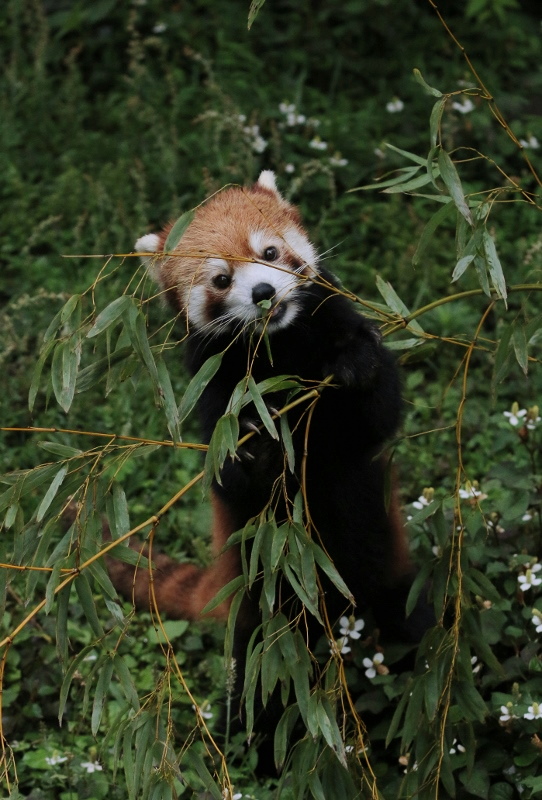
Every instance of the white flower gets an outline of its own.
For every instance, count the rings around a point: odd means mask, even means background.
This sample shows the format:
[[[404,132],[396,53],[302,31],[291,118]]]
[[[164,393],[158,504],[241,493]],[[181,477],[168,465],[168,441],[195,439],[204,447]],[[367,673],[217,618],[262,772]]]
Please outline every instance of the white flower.
[[[366,669],[365,674],[369,679],[373,679],[376,675],[377,671],[384,672],[385,668],[378,670],[384,659],[384,654],[377,652],[372,659],[366,658],[363,659],[363,665]]]
[[[45,758],[45,762],[49,765],[54,766],[54,765],[62,763],[68,760],[68,758],[64,756],[61,756],[57,754],[55,754],[51,757],[47,757]]]
[[[348,164],[348,160],[344,158],[340,157],[340,154],[336,154],[336,155],[330,158],[329,161],[331,166],[342,167],[342,166],[346,166]]]
[[[519,141],[523,148],[532,149],[536,149],[540,147],[538,139],[534,135],[530,135],[528,139],[520,139]]]
[[[309,142],[309,146],[314,149],[319,150],[326,150],[328,146],[327,142],[326,142],[322,140],[317,136],[316,136]]]
[[[461,499],[470,499],[483,500],[487,498],[487,494],[484,494],[479,488],[478,482],[476,481],[473,482],[467,481],[464,488],[460,488],[458,494]]]
[[[282,113],[286,115],[290,114],[295,113],[296,107],[294,104],[290,104],[285,102],[283,102],[279,104],[279,109]]]
[[[96,771],[102,771],[102,766],[97,762],[82,762],[81,767],[86,770],[87,773],[92,773]]]
[[[162,22],[158,22],[153,28],[153,33],[157,34],[161,34],[165,32],[167,28],[166,24]]]
[[[361,618],[357,620],[352,616],[348,617],[344,616],[340,620],[340,633],[345,637],[349,637],[353,639],[359,639],[361,635],[360,631],[362,631],[365,626],[365,622]]]
[[[533,515],[529,512],[526,512],[522,517],[522,521],[527,522],[532,520],[533,519]]]
[[[384,151],[380,148],[376,148],[374,151],[374,153],[378,158],[383,159],[384,159],[386,155]]]
[[[344,636],[336,640],[329,640],[330,648],[330,652],[333,654],[345,654],[351,652],[351,649],[348,645],[348,636]]]
[[[536,627],[535,629],[537,633],[542,632],[542,612],[538,611],[538,609],[533,609],[532,614],[532,622]]]
[[[501,715],[499,718],[499,722],[508,722],[514,719],[518,719],[517,715],[512,713],[512,704],[510,704],[501,706]]]
[[[531,567],[526,569],[525,574],[519,575],[518,580],[521,591],[526,591],[534,586],[539,586],[542,582],[542,578],[537,578],[535,573],[542,569],[542,565],[536,563]]]
[[[478,660],[477,656],[473,656],[471,659],[471,663],[473,667],[472,672],[473,670],[473,674],[475,674],[479,672],[482,668],[483,664],[481,663],[477,664]]]
[[[430,501],[424,496],[422,495],[418,497],[418,500],[413,502],[412,506],[417,509],[420,510],[424,507],[429,505]]]
[[[527,415],[527,409],[519,409],[518,403],[514,403],[511,411],[507,411],[503,412],[504,416],[507,417],[511,425],[517,426],[523,417]]]
[[[466,114],[471,112],[475,107],[472,101],[468,98],[464,98],[461,102],[456,101],[452,103],[452,108],[462,114]]]
[[[211,719],[213,716],[213,712],[211,711],[211,707],[209,702],[205,702],[200,708],[194,705],[192,707],[197,713],[200,716],[204,719]]]
[[[526,423],[526,427],[530,430],[535,430],[538,424],[541,420],[539,413],[539,409],[536,405],[528,409]]]
[[[404,107],[404,102],[397,97],[390,101],[386,105],[386,110],[390,113],[398,113],[402,111]]]
[[[457,752],[462,753],[466,752],[466,751],[465,747],[457,742],[457,739],[454,739],[452,743],[452,747],[449,751],[450,754],[454,754]]]
[[[284,168],[286,172],[290,174],[294,172],[295,171],[295,167],[293,164],[289,163],[287,164],[286,164]]]
[[[442,554],[441,547],[437,545],[431,547],[432,552],[435,557],[440,558]]]
[[[542,719],[542,705],[536,702],[532,702],[534,703],[528,707],[528,711],[522,716],[526,719],[532,720],[537,719]]]

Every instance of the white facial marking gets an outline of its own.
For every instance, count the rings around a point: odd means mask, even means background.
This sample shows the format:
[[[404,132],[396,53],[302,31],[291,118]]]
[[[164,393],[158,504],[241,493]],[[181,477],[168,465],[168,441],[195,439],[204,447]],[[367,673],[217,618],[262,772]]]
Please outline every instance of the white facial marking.
[[[294,227],[290,227],[283,232],[283,236],[284,240],[293,254],[303,261],[303,264],[311,267],[316,270],[317,255],[313,246],[305,235],[301,231]]]
[[[186,304],[186,311],[189,322],[193,324],[196,329],[202,329],[208,322],[206,311],[207,305],[207,301],[206,290],[204,286],[198,284],[191,287],[188,293]]]

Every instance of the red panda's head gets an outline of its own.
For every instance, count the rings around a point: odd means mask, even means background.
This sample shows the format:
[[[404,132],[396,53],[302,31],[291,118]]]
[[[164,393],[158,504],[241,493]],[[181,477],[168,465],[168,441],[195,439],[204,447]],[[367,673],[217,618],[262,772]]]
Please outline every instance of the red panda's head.
[[[217,333],[246,326],[265,326],[269,333],[287,326],[295,319],[299,309],[299,294],[307,282],[318,272],[316,252],[300,222],[298,211],[279,194],[272,171],[263,171],[254,187],[246,189],[235,187],[221,191],[196,210],[194,217],[172,253],[162,254],[169,229],[159,234],[147,234],[136,241],[135,250],[141,253],[151,275],[177,310],[183,313],[194,329]]]

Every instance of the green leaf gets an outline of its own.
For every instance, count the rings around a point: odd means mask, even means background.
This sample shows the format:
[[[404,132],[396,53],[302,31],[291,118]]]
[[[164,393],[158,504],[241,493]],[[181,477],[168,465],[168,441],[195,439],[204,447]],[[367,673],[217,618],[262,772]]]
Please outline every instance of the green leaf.
[[[355,603],[355,598],[340,575],[332,562],[328,556],[316,543],[311,541],[311,545],[315,561],[343,596],[347,598],[351,603]]]
[[[91,732],[95,737],[98,731],[103,711],[104,704],[111,681],[114,666],[112,658],[108,658],[105,662],[100,672],[96,686],[91,718]]]
[[[95,644],[93,643],[84,647],[73,660],[66,672],[65,676],[60,689],[59,698],[59,708],[58,715],[59,725],[62,725],[62,720],[68,696],[69,689],[72,681],[75,675],[78,671],[82,662],[95,650]]]
[[[249,10],[247,27],[249,31],[250,30],[259,12],[263,6],[266,0],[252,0]]]
[[[289,471],[293,474],[295,467],[295,452],[293,444],[292,436],[286,413],[280,416],[280,426],[282,442],[286,453]]]
[[[400,193],[406,193],[422,187],[428,184],[431,179],[427,174],[423,174],[416,177],[409,181],[383,189],[383,193],[391,194]]]
[[[408,317],[410,313],[408,308],[399,297],[389,282],[384,281],[378,274],[376,280],[377,287],[389,308],[399,314],[404,320]],[[422,328],[417,321],[414,320],[408,323],[410,330],[423,334],[424,332]]]
[[[39,358],[33,372],[29,391],[28,404],[30,412],[32,412],[39,387],[41,376],[45,363],[47,360],[56,343],[54,339],[51,339],[42,347]]]
[[[417,155],[407,151],[401,149],[389,143],[386,143],[385,146],[389,149],[424,167],[426,167],[427,160]]]
[[[422,86],[432,95],[439,98],[443,97],[443,94],[437,89],[429,85],[424,79],[419,69],[414,68],[413,72],[415,80]]]
[[[220,367],[224,353],[222,352],[208,358],[191,380],[184,394],[179,407],[179,415],[181,423],[188,416],[201,396],[206,387],[215,375]]]
[[[206,765],[202,756],[198,751],[195,745],[187,747],[184,751],[181,758],[181,764],[195,772],[201,781],[205,789],[214,800],[223,800],[222,792],[211,775]]]
[[[439,139],[440,125],[445,106],[447,99],[446,97],[441,97],[434,105],[430,117],[430,140],[432,148],[436,147]]]
[[[124,346],[109,355],[102,358],[86,367],[79,372],[76,389],[77,393],[81,393],[86,391],[107,377],[112,367],[121,362],[128,359],[133,355],[133,348],[130,346]]]
[[[458,261],[452,275],[451,282],[457,281],[463,274],[469,265],[475,258],[474,253],[469,255],[465,256]]]
[[[75,334],[67,340],[60,342],[56,347],[53,356],[51,371],[53,390],[57,401],[64,411],[68,412],[74,396],[78,369],[81,356],[81,341],[78,334]]]
[[[394,186],[398,184],[402,184],[408,181],[418,174],[420,170],[420,166],[414,167],[405,167],[393,171],[393,177],[389,178],[384,178],[372,184],[366,185],[348,190],[351,192],[377,189],[381,189]]]
[[[87,338],[92,338],[98,335],[114,324],[133,303],[132,299],[128,295],[123,295],[113,301],[103,309],[97,317],[92,327],[87,334]]]
[[[507,291],[505,278],[493,238],[485,228],[482,235],[485,256],[488,265],[489,273],[498,296],[504,300],[506,306]]]
[[[266,429],[274,440],[278,440],[279,436],[275,424],[263,399],[259,392],[253,377],[250,375],[248,378],[247,386],[249,394]]]
[[[163,251],[165,254],[170,253],[176,249],[181,239],[194,217],[195,213],[193,210],[189,210],[180,216],[171,228],[164,244]]]
[[[81,573],[75,580],[76,591],[84,613],[95,636],[101,638],[105,635],[98,617],[89,582],[85,574]]]
[[[517,320],[513,327],[512,340],[512,344],[517,361],[526,376],[528,372],[528,361],[527,342],[524,327],[520,320]]]
[[[217,593],[201,611],[201,615],[204,616],[216,608],[233,594],[237,592],[244,587],[245,581],[244,575],[240,575],[230,581],[223,587]]]
[[[188,620],[165,620],[159,628],[151,627],[147,632],[147,640],[152,644],[162,643],[163,644],[181,637],[186,631],[190,624]]]
[[[162,400],[162,404],[165,412],[168,429],[174,443],[181,441],[180,432],[180,419],[170,377],[165,362],[160,354],[155,359],[158,377],[159,387],[159,392]]]
[[[68,466],[64,465],[57,473],[48,489],[39,506],[36,515],[36,521],[39,522],[43,519],[57,492],[63,482],[68,470]]]
[[[424,228],[418,242],[417,248],[412,260],[413,265],[417,266],[425,253],[427,247],[431,241],[435,232],[440,225],[448,216],[453,207],[452,203],[449,202],[438,210],[427,223]]]
[[[451,196],[454,203],[461,214],[472,227],[473,219],[468,205],[466,201],[459,176],[455,166],[449,155],[444,150],[440,149],[438,156],[438,165],[442,179]]]
[[[70,459],[79,456],[83,455],[83,451],[57,442],[44,441],[37,443],[38,447],[48,452],[50,452],[62,458]]]

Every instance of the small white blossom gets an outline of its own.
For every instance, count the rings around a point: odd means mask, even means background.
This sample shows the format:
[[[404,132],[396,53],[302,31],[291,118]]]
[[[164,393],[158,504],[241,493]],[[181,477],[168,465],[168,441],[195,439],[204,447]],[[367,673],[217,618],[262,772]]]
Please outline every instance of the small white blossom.
[[[290,114],[295,113],[296,109],[296,108],[295,104],[285,103],[287,102],[283,102],[279,104],[279,109],[282,113],[286,115]]]
[[[531,706],[528,707],[528,711],[522,716],[526,719],[532,720],[537,719],[542,719],[542,704],[536,703],[538,702],[533,702]]]
[[[422,494],[417,500],[412,503],[412,506],[417,509],[420,510],[426,506],[430,505],[430,501],[426,498]]]
[[[464,746],[459,743],[458,743],[457,739],[453,739],[452,746],[449,751],[450,754],[456,754],[456,752],[462,753],[466,752],[466,750]]]
[[[314,149],[319,150],[326,150],[328,146],[327,142],[326,142],[322,140],[317,136],[316,136],[309,142],[309,146]]]
[[[153,33],[158,34],[158,35],[163,33],[167,30],[167,26],[164,22],[160,22],[153,26]]]
[[[344,636],[336,640],[329,640],[330,648],[330,652],[333,654],[346,654],[352,651],[348,645],[348,641],[349,641],[347,636]]]
[[[404,107],[403,101],[398,98],[394,98],[394,99],[386,104],[386,110],[390,113],[398,113],[402,111]]]
[[[485,494],[478,488],[478,484],[476,481],[472,483],[469,481],[467,481],[464,488],[460,488],[458,494],[461,499],[471,499],[482,500],[487,498],[487,494]]]
[[[519,409],[518,403],[514,403],[511,411],[507,411],[503,412],[504,416],[508,418],[508,420],[512,426],[516,426],[519,424],[523,417],[527,415],[527,409]]]
[[[471,112],[475,107],[472,101],[468,98],[464,98],[461,102],[457,101],[452,103],[452,108],[462,114],[466,114]]]
[[[363,665],[366,669],[365,674],[369,679],[373,679],[376,675],[378,670],[384,659],[384,654],[377,652],[372,659],[366,658],[363,659]]]
[[[502,705],[500,709],[501,711],[501,715],[499,718],[499,722],[508,722],[514,719],[518,719],[517,715],[512,713],[512,705],[511,703],[507,705]]]
[[[532,614],[532,623],[536,626],[535,629],[537,633],[542,632],[542,612],[538,611],[538,609],[533,609]]]
[[[102,766],[97,762],[92,762],[82,762],[81,767],[86,770],[86,772],[90,774],[97,771],[102,771]]]
[[[473,674],[475,674],[479,672],[482,668],[482,663],[478,663],[477,664],[478,660],[477,656],[473,656],[472,658],[471,656],[471,663],[473,667],[472,672],[473,670]]]
[[[53,766],[62,763],[66,762],[68,760],[67,756],[63,756],[56,754],[53,755],[53,756],[45,758],[45,761],[48,765]]]
[[[336,154],[336,155],[330,158],[329,162],[331,166],[342,167],[342,166],[346,166],[348,164],[348,160],[344,158],[341,157],[340,154]]]
[[[542,565],[536,563],[531,567],[527,568],[525,574],[519,575],[518,580],[521,591],[526,591],[534,586],[539,586],[542,582],[542,578],[536,577],[536,573],[542,569]]]
[[[442,554],[441,547],[437,545],[431,547],[432,552],[435,557],[440,558]]]
[[[204,719],[210,719],[214,716],[209,702],[205,702],[202,706],[198,707],[192,704],[192,707],[198,714],[200,716]]]
[[[538,139],[534,135],[530,135],[527,140],[521,138],[519,141],[523,148],[532,149],[538,149],[540,146]]]
[[[352,616],[348,617],[344,616],[340,620],[340,633],[345,637],[349,637],[353,639],[359,639],[361,635],[360,631],[362,631],[365,626],[365,621],[361,618],[357,620]]]
[[[535,430],[541,420],[539,413],[539,409],[536,405],[528,409],[526,421],[526,425],[527,429],[531,430]]]
[[[285,172],[290,174],[294,172],[295,171],[295,167],[293,164],[289,163],[287,164],[286,164],[284,168]]]
[[[529,512],[526,512],[522,517],[522,521],[527,522],[532,520],[533,519],[533,515]]]
[[[384,159],[386,155],[384,151],[380,148],[376,148],[374,151],[374,153],[378,158],[383,159]]]

